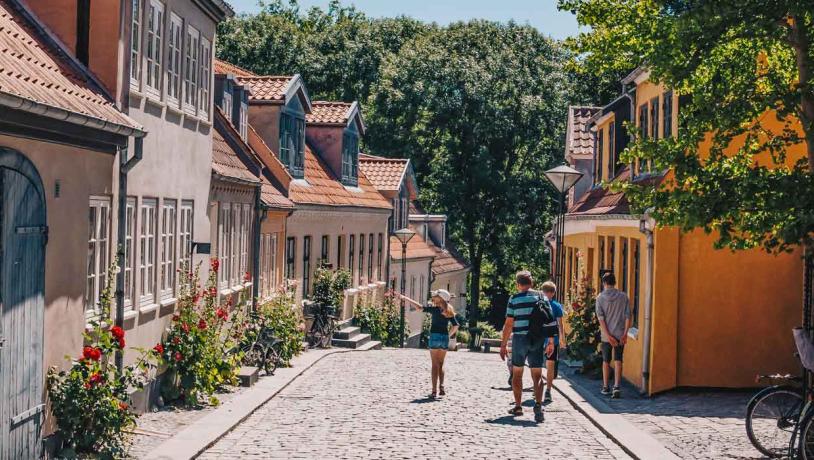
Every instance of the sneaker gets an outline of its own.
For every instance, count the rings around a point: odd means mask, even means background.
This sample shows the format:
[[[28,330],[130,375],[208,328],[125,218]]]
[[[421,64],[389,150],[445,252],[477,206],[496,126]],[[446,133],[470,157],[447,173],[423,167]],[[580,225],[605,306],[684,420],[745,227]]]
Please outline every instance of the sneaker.
[[[541,404],[535,404],[534,409],[534,419],[536,423],[540,423],[544,422],[544,413],[543,408]]]
[[[610,395],[611,393],[610,389],[608,386],[605,386],[601,387],[600,393],[603,395]]]
[[[610,396],[614,399],[618,399],[621,398],[621,391],[619,387],[614,387],[612,392],[612,396]]]
[[[544,394],[544,398],[543,403],[551,403],[552,401],[551,390],[549,389],[547,389]]]
[[[523,414],[523,410],[521,406],[517,405],[516,405],[511,409],[509,410],[509,414],[515,416],[522,416]]]

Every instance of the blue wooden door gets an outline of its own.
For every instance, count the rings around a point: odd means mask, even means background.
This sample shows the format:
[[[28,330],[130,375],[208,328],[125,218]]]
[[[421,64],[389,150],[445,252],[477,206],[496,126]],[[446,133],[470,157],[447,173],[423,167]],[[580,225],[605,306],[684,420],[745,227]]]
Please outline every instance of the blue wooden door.
[[[41,430],[44,417],[43,334],[44,299],[44,252],[47,235],[45,207],[41,184],[35,171],[25,171],[25,168],[14,169],[0,163],[0,271],[0,356],[0,460],[39,458],[41,451]],[[34,167],[25,162],[29,169]]]

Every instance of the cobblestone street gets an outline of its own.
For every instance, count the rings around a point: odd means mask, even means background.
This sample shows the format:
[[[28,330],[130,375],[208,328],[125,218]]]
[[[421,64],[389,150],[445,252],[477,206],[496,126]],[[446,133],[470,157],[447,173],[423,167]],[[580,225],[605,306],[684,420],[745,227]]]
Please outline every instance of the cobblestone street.
[[[432,403],[424,398],[429,392],[429,357],[426,350],[384,350],[330,356],[313,367],[201,456],[206,459],[281,458],[391,459],[408,458],[488,458],[492,459],[549,458],[611,459],[628,458],[625,452],[555,392],[554,402],[547,409],[545,423],[538,425],[533,422],[531,407],[527,407],[525,416],[514,419],[507,414],[512,395],[506,386],[506,366],[496,355],[461,352],[448,354],[446,384],[448,396]]]

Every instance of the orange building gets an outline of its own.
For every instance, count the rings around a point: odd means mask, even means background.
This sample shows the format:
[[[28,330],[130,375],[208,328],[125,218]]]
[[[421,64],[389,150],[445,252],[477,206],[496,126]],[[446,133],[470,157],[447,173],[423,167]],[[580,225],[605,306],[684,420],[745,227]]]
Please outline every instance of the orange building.
[[[802,299],[802,269],[801,252],[773,255],[757,250],[736,252],[714,249],[715,235],[708,235],[700,230],[684,233],[672,227],[661,228],[648,215],[634,215],[624,194],[608,191],[600,184],[613,181],[660,181],[670,172],[653,170],[648,163],[622,164],[618,157],[630,139],[624,122],[633,122],[639,135],[658,138],[677,135],[679,99],[671,90],[649,81],[647,70],[638,69],[623,80],[623,92],[619,98],[597,111],[576,107],[569,108],[568,139],[580,139],[577,143],[568,142],[566,158],[581,158],[568,150],[575,145],[584,150],[584,141],[589,139],[593,150],[592,187],[571,201],[564,221],[565,293],[583,276],[596,288],[604,269],[616,273],[618,287],[629,295],[633,312],[633,322],[625,355],[624,377],[649,394],[681,387],[750,387],[755,385],[755,374],[767,372],[797,373],[791,329],[800,323]]]

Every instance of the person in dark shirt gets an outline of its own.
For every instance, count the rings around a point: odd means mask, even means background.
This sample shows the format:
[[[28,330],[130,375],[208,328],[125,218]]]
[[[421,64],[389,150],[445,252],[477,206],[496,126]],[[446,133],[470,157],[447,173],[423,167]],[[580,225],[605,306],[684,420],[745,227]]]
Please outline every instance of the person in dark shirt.
[[[432,392],[428,398],[435,399],[438,395],[445,396],[443,367],[446,353],[449,347],[449,340],[456,337],[459,326],[453,307],[450,303],[451,297],[450,293],[442,288],[431,292],[431,303],[425,306],[418,302],[405,296],[398,295],[409,303],[413,304],[417,309],[431,315],[431,322],[429,344],[432,367],[431,377],[432,381]]]

